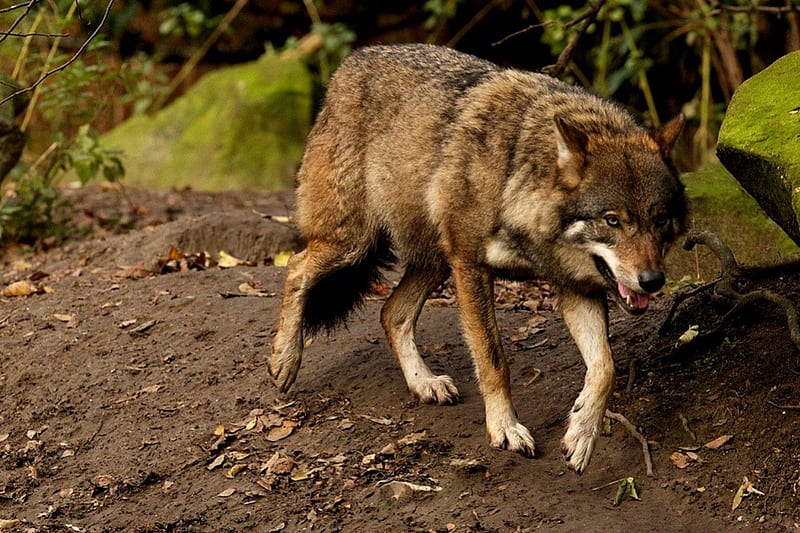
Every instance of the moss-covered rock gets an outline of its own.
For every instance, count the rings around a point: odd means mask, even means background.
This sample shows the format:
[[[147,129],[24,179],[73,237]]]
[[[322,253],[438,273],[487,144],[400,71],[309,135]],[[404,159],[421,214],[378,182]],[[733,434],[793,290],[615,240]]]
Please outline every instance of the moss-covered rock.
[[[800,249],[779,226],[769,219],[757,203],[722,165],[716,164],[699,171],[682,175],[681,180],[685,184],[691,207],[689,222],[690,227],[712,231],[720,236],[725,243],[729,245],[740,262],[747,265],[759,265],[779,263],[800,256]],[[668,273],[674,281],[686,275],[706,280],[712,280],[718,273],[718,261],[706,248],[698,247],[692,253],[683,251],[679,242],[669,257]]]
[[[765,70],[749,79],[737,89],[727,111],[719,136],[717,151],[719,159],[757,201],[768,215],[779,224],[796,243],[800,244],[800,129],[800,52],[793,52],[776,61]]]
[[[291,187],[311,121],[312,99],[312,78],[302,61],[268,54],[254,62],[221,69],[206,75],[184,95],[154,116],[137,116],[125,122],[103,137],[102,144],[107,148],[121,149],[126,170],[126,182],[139,186],[167,188],[188,186],[200,190],[253,189],[279,190]]]

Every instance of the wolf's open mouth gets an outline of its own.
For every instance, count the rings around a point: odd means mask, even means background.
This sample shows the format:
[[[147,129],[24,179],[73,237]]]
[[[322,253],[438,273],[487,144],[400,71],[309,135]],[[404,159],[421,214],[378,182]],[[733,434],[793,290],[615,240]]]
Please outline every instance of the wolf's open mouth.
[[[619,305],[622,309],[632,314],[642,314],[647,308],[651,297],[647,294],[640,293],[624,285],[616,279],[607,263],[601,258],[597,256],[593,256],[596,266],[598,270],[608,283],[611,290],[614,294]]]

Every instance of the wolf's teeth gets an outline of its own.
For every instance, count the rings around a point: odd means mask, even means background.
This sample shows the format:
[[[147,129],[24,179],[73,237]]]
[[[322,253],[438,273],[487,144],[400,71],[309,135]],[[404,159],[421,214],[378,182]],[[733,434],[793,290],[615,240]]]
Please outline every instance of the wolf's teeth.
[[[626,296],[626,304],[630,307],[632,307],[632,299],[631,295],[627,295],[629,296]]]

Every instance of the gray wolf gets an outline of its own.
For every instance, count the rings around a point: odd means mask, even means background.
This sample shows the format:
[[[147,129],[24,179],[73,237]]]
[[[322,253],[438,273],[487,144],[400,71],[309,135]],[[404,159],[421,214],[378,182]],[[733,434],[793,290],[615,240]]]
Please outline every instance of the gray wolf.
[[[397,257],[406,265],[403,277],[381,310],[381,321],[410,391],[422,402],[446,404],[458,401],[459,392],[449,375],[434,375],[420,356],[415,340],[415,325],[427,296],[451,274],[455,285],[463,330],[474,362],[485,407],[486,427],[490,445],[533,456],[535,443],[528,429],[519,422],[511,397],[509,373],[493,308],[493,279],[498,276],[547,278],[557,289],[560,311],[587,366],[584,386],[569,413],[562,449],[569,467],[580,473],[587,466],[614,382],[614,366],[609,345],[606,292],[612,293],[622,308],[632,313],[644,312],[651,297],[665,284],[664,257],[671,243],[684,231],[686,212],[685,194],[669,155],[684,122],[681,115],[654,131],[645,128],[619,105],[542,74],[506,69],[469,55],[425,44],[361,48],[344,61],[331,79],[324,104],[311,131],[297,179],[297,220],[308,246],[289,261],[279,323],[269,364],[270,375],[283,393],[294,383],[300,365],[305,337],[340,323]]]

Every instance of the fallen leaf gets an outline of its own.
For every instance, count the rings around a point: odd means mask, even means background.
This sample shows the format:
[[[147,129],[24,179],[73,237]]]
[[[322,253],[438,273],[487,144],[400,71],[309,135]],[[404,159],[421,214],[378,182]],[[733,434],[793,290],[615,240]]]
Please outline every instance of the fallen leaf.
[[[300,468],[293,470],[290,476],[290,480],[297,482],[306,480],[311,479],[316,472],[323,470],[323,468],[320,467],[306,470]]]
[[[263,214],[258,212],[254,210],[255,213],[264,218],[276,222],[284,224],[288,224],[293,220],[292,216],[277,215],[273,215]]]
[[[242,265],[247,265],[252,263],[235,257],[222,250],[220,250],[218,254],[218,259],[217,263],[219,267],[223,269],[236,267]]]
[[[223,464],[226,458],[224,454],[217,456],[207,467],[206,466],[207,470],[211,471],[220,466]]]
[[[218,494],[217,496],[221,498],[226,498],[231,496],[236,492],[236,488],[228,488]]]
[[[676,348],[682,345],[686,344],[690,342],[699,335],[699,325],[692,325],[682,334],[680,336],[678,340],[675,344]]]
[[[281,475],[290,473],[294,467],[295,461],[291,458],[276,451],[273,455],[262,468],[262,471],[266,471],[267,474],[277,475]]]
[[[675,452],[670,455],[670,459],[675,466],[680,469],[685,469],[689,465],[691,461],[688,456],[680,452]]]
[[[354,423],[348,419],[347,418],[343,419],[342,419],[338,425],[339,430],[348,430],[353,428],[354,427]]]
[[[284,420],[281,426],[271,428],[267,434],[266,439],[271,442],[276,442],[280,440],[285,439],[293,433],[294,429],[299,423],[295,421],[290,420],[286,419],[288,420]]]
[[[419,494],[429,494],[441,491],[443,487],[421,485],[408,482],[394,480],[384,485],[389,493],[391,498],[398,500],[407,497]]]
[[[128,319],[130,320],[125,320],[118,324],[118,327],[121,329],[127,328],[131,326],[137,322],[137,319]]]
[[[117,278],[132,279],[134,280],[148,277],[152,275],[153,271],[144,264],[144,262],[140,262],[130,266],[124,266],[119,270],[111,275],[112,278]]]
[[[67,323],[71,322],[75,320],[75,315],[73,314],[61,314],[57,313],[53,315],[53,317],[62,322],[66,322]]]
[[[384,418],[374,417],[367,415],[359,415],[359,417],[370,421],[377,424],[389,426],[387,425],[393,425],[394,421],[388,418]]]
[[[230,468],[225,474],[227,478],[231,479],[235,477],[239,473],[247,468],[248,466],[247,464],[239,463]]]
[[[108,488],[115,483],[115,478],[110,475],[101,474],[96,476],[92,479],[92,484],[99,488],[103,488],[104,489]]]
[[[9,529],[13,528],[18,525],[21,521],[17,519],[0,519],[0,530],[5,529]]]
[[[380,450],[379,454],[382,455],[395,455],[397,451],[397,447],[394,443],[390,443],[385,446]]]
[[[389,296],[392,292],[392,288],[385,283],[381,282],[377,282],[372,284],[369,289],[370,292],[379,296],[384,297]]]
[[[287,266],[290,258],[294,255],[294,251],[280,251],[274,256],[273,261],[273,266],[283,267]]]
[[[239,292],[244,296],[267,297],[272,297],[276,295],[276,294],[262,289],[258,289],[249,283],[243,283],[238,286]]]
[[[0,434],[0,442],[4,442],[6,440],[10,437],[10,433],[6,433]]]
[[[748,487],[752,486],[752,483],[748,480],[747,476],[745,476],[742,483],[735,494],[733,500],[731,510],[735,511],[740,505]]]
[[[30,282],[26,280],[22,280],[10,284],[2,290],[2,296],[13,297],[26,296],[40,292],[38,288]]]
[[[619,506],[623,500],[627,497],[637,500],[640,500],[636,489],[634,477],[628,477],[621,481],[613,502],[614,506]]]
[[[732,440],[734,436],[732,435],[723,435],[703,445],[706,448],[714,450],[718,449]]]
[[[158,320],[150,320],[129,331],[132,335],[141,334],[145,332],[150,329],[158,323]]]
[[[427,433],[424,429],[410,434],[403,437],[397,441],[397,445],[401,447],[412,445],[416,444],[427,439]]]

